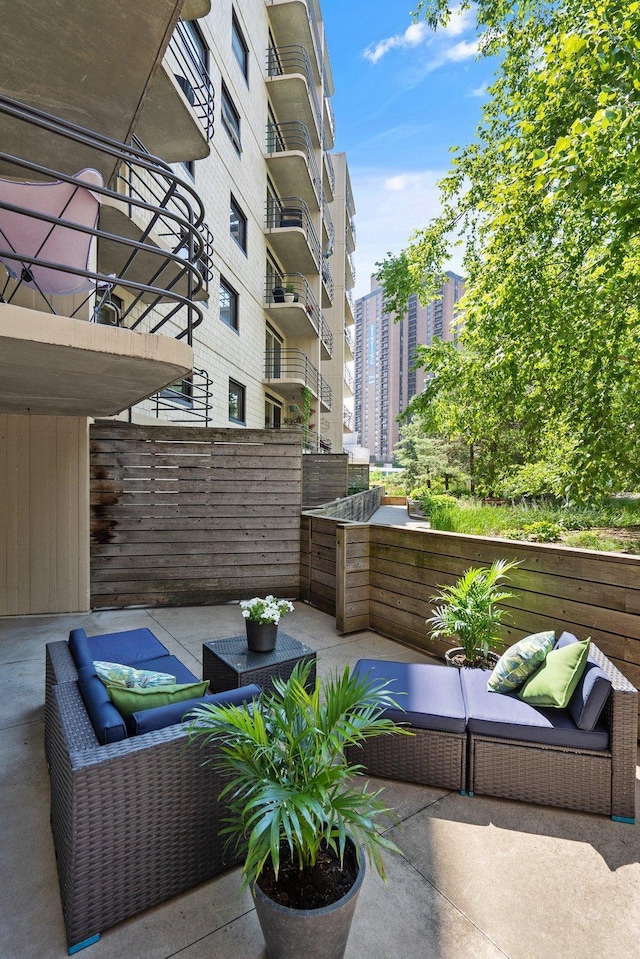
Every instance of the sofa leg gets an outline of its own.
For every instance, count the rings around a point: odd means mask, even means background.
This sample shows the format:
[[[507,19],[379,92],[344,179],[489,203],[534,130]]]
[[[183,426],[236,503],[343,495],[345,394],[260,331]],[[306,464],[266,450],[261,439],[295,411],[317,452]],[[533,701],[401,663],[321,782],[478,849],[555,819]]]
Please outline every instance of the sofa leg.
[[[474,792],[473,791],[469,791],[467,795],[471,798],[475,797],[474,796]]]
[[[612,815],[611,817],[612,821],[617,822],[629,824],[635,824],[635,818],[627,817]]]
[[[68,947],[68,955],[73,955],[83,949],[98,942],[100,939],[100,932],[78,943]]]
[[[466,790],[464,789],[460,789],[460,791],[459,791],[461,796],[465,796],[466,794]]]

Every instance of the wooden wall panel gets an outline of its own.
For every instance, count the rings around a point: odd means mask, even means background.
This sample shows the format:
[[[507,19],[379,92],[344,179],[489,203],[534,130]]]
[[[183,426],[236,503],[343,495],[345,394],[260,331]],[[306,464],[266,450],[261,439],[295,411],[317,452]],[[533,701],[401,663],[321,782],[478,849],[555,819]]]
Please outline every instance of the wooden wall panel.
[[[89,607],[88,570],[88,422],[86,418],[15,415],[2,415],[0,423],[0,615],[12,615],[85,611]]]
[[[270,593],[287,598],[300,595],[300,528],[302,473],[300,440],[286,432],[145,426],[109,421],[91,427],[91,603],[93,607],[139,605],[155,606],[209,604]]]
[[[316,507],[347,496],[348,488],[348,454],[306,454],[302,457],[303,473],[303,508],[310,508]]]

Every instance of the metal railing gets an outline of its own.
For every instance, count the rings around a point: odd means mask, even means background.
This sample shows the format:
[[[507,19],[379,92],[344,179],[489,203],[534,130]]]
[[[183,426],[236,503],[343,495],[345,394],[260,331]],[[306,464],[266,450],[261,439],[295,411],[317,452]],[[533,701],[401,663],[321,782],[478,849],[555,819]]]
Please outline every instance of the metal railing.
[[[351,289],[349,289],[346,274],[345,277],[345,297],[348,304],[350,308],[351,313],[355,318],[355,308],[353,294]]]
[[[324,101],[327,112],[329,123],[331,133],[332,143],[335,142],[335,116],[333,108],[331,101],[329,97],[325,97]],[[325,145],[323,138],[323,146]]]
[[[353,373],[349,367],[345,363],[343,370],[343,378],[345,383],[350,390],[353,395],[354,392],[354,378]]]
[[[320,385],[321,378],[319,372],[311,362],[307,354],[298,348],[265,350],[264,378],[268,380],[292,380],[308,388],[316,398],[321,398]]]
[[[150,399],[157,417],[176,423],[197,423],[208,427],[211,419],[213,387],[213,382],[207,371],[194,368],[192,376],[153,395]]]
[[[349,431],[353,431],[353,412],[349,408],[345,407],[343,409],[343,424]]]
[[[329,209],[328,204],[323,199],[323,218],[328,239],[328,250],[332,250],[334,245],[335,237],[335,230],[332,218]]]
[[[323,315],[317,300],[306,278],[300,273],[284,274],[266,274],[264,296],[267,307],[274,304],[287,302],[287,297],[291,298],[290,302],[298,304],[304,308],[317,334],[320,338],[330,356],[333,352],[333,335]],[[287,287],[293,287],[291,292],[287,293]]]
[[[322,253],[321,245],[312,222],[309,209],[304,200],[299,197],[291,197],[277,198],[269,196],[266,204],[265,229],[293,228],[297,227],[304,231],[308,245],[314,258],[317,267],[319,267]]]
[[[344,337],[347,345],[349,349],[352,354],[354,353],[355,345],[355,337],[352,328],[345,326],[344,329]]]
[[[173,73],[178,84],[205,130],[207,141],[213,137],[214,127],[214,88],[206,66],[202,59],[200,49],[195,42],[189,26],[183,21],[179,20],[169,42],[166,55],[167,63]]]
[[[331,412],[332,404],[332,392],[331,388],[324,378],[320,375],[320,400],[327,410]]]
[[[309,55],[305,47],[299,44],[290,44],[282,46],[269,45],[266,54],[266,77],[269,79],[285,75],[300,74],[304,76],[307,84],[308,91],[316,122],[319,144],[323,126],[323,118],[316,90],[313,72]]]
[[[335,172],[331,156],[331,154],[325,150],[323,154],[328,176],[332,194],[335,194],[335,185],[336,183]]]
[[[332,274],[327,259],[323,259],[322,264],[322,279],[330,299],[333,300],[334,292],[334,284]]]
[[[347,253],[347,259],[348,263],[352,281],[349,285],[351,287],[355,286],[356,278],[356,272],[355,261],[352,253]]]
[[[58,216],[24,205],[19,179],[15,182],[14,194],[0,201],[0,209],[18,215],[18,221],[35,220],[52,225],[47,238],[59,227],[67,237],[70,232],[91,237],[97,246],[96,268],[74,265],[68,253],[69,244],[59,243],[55,261],[43,253],[44,242],[36,249],[28,247],[28,230],[22,229],[9,240],[5,229],[0,236],[0,259],[22,264],[21,276],[7,274],[1,298],[11,303],[23,282],[32,282],[31,266],[90,280],[83,288],[91,291],[71,315],[78,318],[84,306],[102,292],[101,304],[114,288],[129,296],[117,316],[118,325],[155,334],[170,321],[179,324],[176,338],[192,342],[192,330],[201,323],[204,315],[193,299],[204,285],[197,267],[206,247],[200,231],[203,225],[203,203],[191,185],[177,176],[170,166],[136,146],[123,144],[0,94],[0,114],[38,131],[41,158],[62,153],[78,145],[97,167],[116,171],[108,185],[91,184],[91,194],[128,214],[139,224],[139,239],[66,220],[62,210]],[[87,190],[87,184],[78,174],[71,175],[0,149],[0,160],[24,172],[24,182],[65,183]],[[36,285],[48,312],[57,313],[51,297]],[[109,273],[100,270],[103,249],[108,252]]]
[[[323,195],[321,179],[313,151],[313,147],[307,126],[303,122],[295,120],[283,123],[268,122],[266,129],[266,141],[265,150],[268,156],[272,156],[282,152],[295,151],[301,152],[305,155],[310,177],[319,203]]]

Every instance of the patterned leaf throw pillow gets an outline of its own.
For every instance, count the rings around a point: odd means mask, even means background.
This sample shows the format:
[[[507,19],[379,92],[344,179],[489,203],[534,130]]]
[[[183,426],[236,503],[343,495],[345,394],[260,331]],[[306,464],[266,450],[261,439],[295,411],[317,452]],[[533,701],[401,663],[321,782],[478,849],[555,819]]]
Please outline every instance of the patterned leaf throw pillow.
[[[170,674],[149,670],[137,669],[128,665],[108,662],[94,661],[93,665],[98,676],[105,684],[114,685],[126,688],[145,688],[171,685],[176,683],[176,677]]]
[[[542,664],[553,647],[555,638],[554,631],[546,631],[528,636],[511,646],[501,657],[495,667],[488,681],[487,687],[489,691],[500,692],[507,692],[517,689]]]

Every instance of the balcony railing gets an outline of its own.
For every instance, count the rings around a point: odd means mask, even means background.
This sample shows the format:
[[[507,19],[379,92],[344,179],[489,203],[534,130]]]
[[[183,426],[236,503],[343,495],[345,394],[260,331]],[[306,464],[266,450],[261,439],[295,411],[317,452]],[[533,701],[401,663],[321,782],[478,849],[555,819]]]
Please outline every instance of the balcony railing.
[[[265,229],[294,228],[299,228],[303,230],[317,266],[319,267],[321,256],[321,246],[311,219],[310,211],[304,200],[299,197],[289,197],[281,198],[269,197],[266,204]]]
[[[214,88],[205,63],[202,60],[200,50],[195,41],[189,24],[179,20],[169,42],[166,56],[168,64],[173,72],[177,82],[201,123],[209,140],[213,137],[214,127]]]
[[[265,305],[287,302],[286,287],[293,286],[293,292],[287,295],[294,298],[290,301],[299,304],[305,308],[307,314],[327,353],[331,356],[333,352],[333,335],[322,313],[319,305],[306,278],[302,274],[295,273],[291,274],[268,274],[265,281]]]
[[[355,345],[355,337],[352,328],[345,326],[344,329],[344,337],[347,345],[349,349],[352,354],[354,353]]]
[[[314,115],[319,139],[322,131],[322,114],[316,90],[312,67],[308,52],[305,47],[299,44],[291,44],[282,46],[268,45],[266,56],[266,75],[268,79],[285,75],[297,74],[304,75],[306,82]]]
[[[313,148],[307,126],[302,121],[290,121],[283,123],[276,123],[268,122],[266,130],[266,154],[273,155],[284,152],[296,151],[304,154],[316,195],[319,202],[323,194],[321,179],[313,151]]]
[[[92,308],[98,294],[102,306],[115,288],[127,296],[122,308],[112,312],[118,325],[155,334],[171,320],[175,337],[192,342],[192,330],[202,322],[202,312],[194,301],[204,284],[196,265],[202,258],[206,247],[202,237],[203,215],[202,203],[191,185],[179,178],[169,165],[133,145],[125,145],[1,95],[0,113],[39,131],[43,158],[81,147],[96,170],[69,174],[0,149],[0,160],[23,173],[24,179],[4,180],[0,209],[0,259],[9,267],[2,295],[4,302],[18,302],[22,285],[41,294],[35,308],[56,314],[53,298],[62,284],[50,281],[57,273],[75,279],[75,287],[88,294],[70,315],[80,317],[85,307]],[[89,192],[102,203],[103,213],[114,209],[126,217],[125,229],[120,228],[117,217],[111,231],[65,218],[65,206],[55,213],[45,212],[42,202],[33,201],[34,179],[40,186],[72,186],[74,195]],[[73,248],[84,240],[85,246],[97,247],[96,257],[73,258]],[[116,171],[105,187],[98,169]],[[34,223],[46,224],[37,230],[44,241],[33,243]],[[90,189],[87,185],[86,172],[92,172]],[[132,219],[138,224],[137,230],[131,230]]]
[[[354,378],[353,373],[349,367],[345,363],[343,373],[344,382],[348,387],[353,395],[354,389]]]
[[[356,272],[355,261],[352,253],[348,253],[347,258],[351,275],[352,281],[350,285],[352,288],[355,284],[356,280]]]
[[[333,108],[330,98],[326,96],[324,100],[330,127],[331,137],[332,144],[335,140],[335,116]],[[323,147],[325,144],[323,141]]]
[[[328,205],[324,200],[323,202],[323,218],[328,240],[328,249],[332,250],[334,245],[335,237],[335,229]]]
[[[323,258],[322,265],[322,278],[330,300],[333,300],[334,292],[334,283],[330,267],[327,260]]]
[[[297,348],[265,350],[265,356],[264,379],[269,380],[277,380],[290,381],[296,385],[305,386],[317,397],[327,410],[331,410],[332,396],[330,387],[304,352]]]
[[[156,417],[176,423],[191,423],[206,426],[210,424],[212,407],[212,388],[213,382],[207,371],[194,368],[192,376],[179,383],[165,389],[150,398]]]
[[[353,412],[345,406],[343,409],[343,423],[344,427],[351,432],[353,431]]]
[[[327,170],[327,172],[332,194],[335,194],[335,182],[336,184],[335,172],[330,152],[324,151],[324,158]]]

